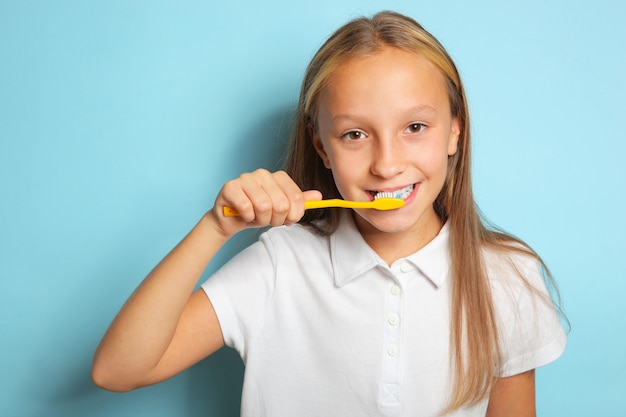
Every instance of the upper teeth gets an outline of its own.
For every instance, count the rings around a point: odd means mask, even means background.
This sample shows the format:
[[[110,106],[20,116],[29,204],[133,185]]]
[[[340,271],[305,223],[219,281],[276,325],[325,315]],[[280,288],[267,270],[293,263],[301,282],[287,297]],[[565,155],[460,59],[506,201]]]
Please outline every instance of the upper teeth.
[[[413,191],[415,185],[410,185],[400,189],[392,191],[387,191],[373,192],[374,196],[374,199],[385,198],[399,198],[406,199]]]

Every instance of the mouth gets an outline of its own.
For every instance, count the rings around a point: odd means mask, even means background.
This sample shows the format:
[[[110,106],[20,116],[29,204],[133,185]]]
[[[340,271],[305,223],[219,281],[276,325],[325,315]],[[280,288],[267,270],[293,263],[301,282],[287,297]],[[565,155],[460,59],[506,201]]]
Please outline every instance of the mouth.
[[[404,200],[409,197],[415,188],[415,184],[412,184],[396,190],[386,191],[381,191],[369,190],[369,192],[372,196],[374,200],[381,198],[400,198]]]

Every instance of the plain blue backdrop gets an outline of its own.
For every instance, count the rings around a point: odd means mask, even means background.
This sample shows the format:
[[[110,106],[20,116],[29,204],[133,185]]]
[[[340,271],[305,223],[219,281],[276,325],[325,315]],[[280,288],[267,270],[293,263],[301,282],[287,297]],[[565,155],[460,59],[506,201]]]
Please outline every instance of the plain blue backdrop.
[[[89,375],[92,353],[113,316],[143,277],[190,229],[210,206],[223,181],[258,167],[273,168],[284,145],[305,65],[328,35],[349,18],[392,8],[414,17],[441,40],[457,62],[468,91],[473,124],[475,185],[479,205],[492,221],[526,240],[544,257],[558,281],[572,328],[564,357],[537,372],[538,410],[544,416],[623,416],[626,409],[626,328],[625,195],[626,27],[626,3],[619,0],[437,1],[276,0],[272,1],[1,1],[0,11],[0,416],[236,416],[238,412],[243,366],[235,352],[225,349],[164,384],[125,394],[108,393],[92,386]],[[204,277],[247,243],[247,236],[230,242]]]

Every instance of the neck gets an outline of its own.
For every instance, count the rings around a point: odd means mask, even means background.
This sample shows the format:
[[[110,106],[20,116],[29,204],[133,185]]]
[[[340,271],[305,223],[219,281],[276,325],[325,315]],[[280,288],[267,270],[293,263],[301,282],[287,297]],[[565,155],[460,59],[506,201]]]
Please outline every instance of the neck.
[[[444,224],[436,215],[434,221],[429,221],[424,224],[403,232],[391,233],[378,230],[365,230],[357,225],[364,239],[369,246],[389,265],[398,260],[414,253],[420,250],[435,238],[439,233]]]

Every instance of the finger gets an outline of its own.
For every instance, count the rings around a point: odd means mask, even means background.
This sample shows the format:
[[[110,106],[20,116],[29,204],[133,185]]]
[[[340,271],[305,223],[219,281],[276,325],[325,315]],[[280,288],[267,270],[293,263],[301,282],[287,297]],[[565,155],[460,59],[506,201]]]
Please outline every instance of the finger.
[[[308,190],[303,192],[304,198],[307,201],[312,200],[310,201],[314,201],[321,200],[323,197],[321,192],[317,190]]]
[[[250,194],[254,195],[254,183],[250,178],[246,178],[247,174],[242,174],[239,178],[231,180],[224,184],[216,202],[216,205],[228,206],[234,208],[238,213],[239,220],[248,223],[254,221],[255,217],[254,205],[249,196]]]
[[[270,218],[268,221],[271,226],[278,226],[284,224],[293,206],[303,205],[303,200],[300,189],[290,177],[282,171],[278,171],[270,174],[271,178],[264,179],[262,185],[270,200],[272,205]]]
[[[284,194],[288,204],[287,209],[284,213],[283,223],[294,223],[300,220],[304,214],[305,210],[304,206],[305,200],[304,194],[300,188],[286,172],[282,171],[274,173],[277,182],[281,188]]]
[[[252,218],[249,220],[259,226],[264,226],[270,224],[274,205],[273,199],[277,198],[276,196],[277,192],[273,183],[275,182],[270,172],[262,168],[251,173],[244,174],[240,177],[242,188],[251,205],[250,213]]]

